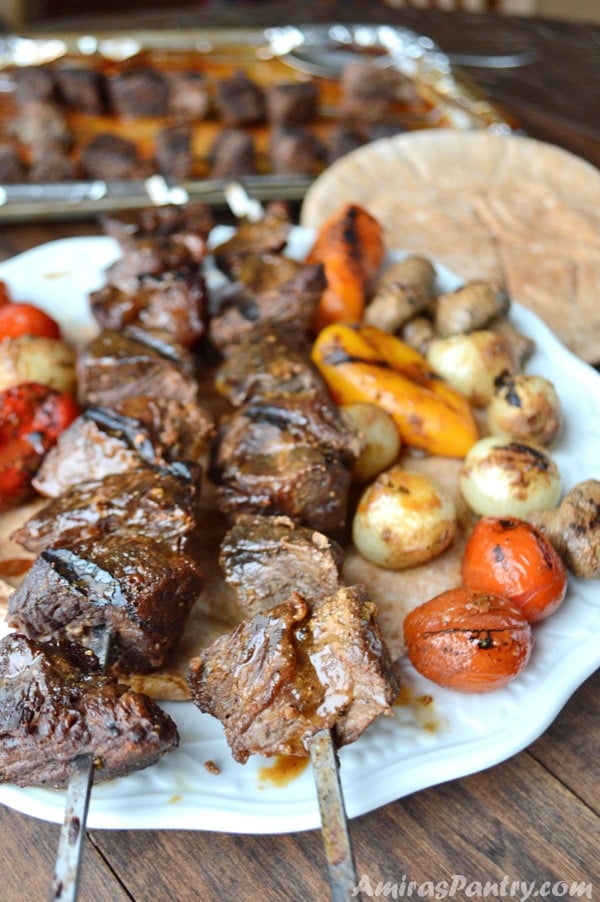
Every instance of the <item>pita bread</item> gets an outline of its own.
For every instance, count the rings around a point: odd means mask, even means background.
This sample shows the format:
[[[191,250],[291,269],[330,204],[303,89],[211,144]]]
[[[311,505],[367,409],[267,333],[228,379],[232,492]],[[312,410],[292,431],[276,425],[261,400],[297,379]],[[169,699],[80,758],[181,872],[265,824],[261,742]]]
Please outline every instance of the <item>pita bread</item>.
[[[548,324],[568,348],[590,363],[600,363],[600,306],[597,301],[600,290],[600,173],[593,165],[557,147],[520,136],[441,130],[415,132],[378,141],[352,152],[325,171],[308,190],[301,211],[301,224],[314,230],[346,201],[361,204],[382,222],[387,245],[432,257],[464,278],[488,278],[506,286],[512,298],[528,307]]]

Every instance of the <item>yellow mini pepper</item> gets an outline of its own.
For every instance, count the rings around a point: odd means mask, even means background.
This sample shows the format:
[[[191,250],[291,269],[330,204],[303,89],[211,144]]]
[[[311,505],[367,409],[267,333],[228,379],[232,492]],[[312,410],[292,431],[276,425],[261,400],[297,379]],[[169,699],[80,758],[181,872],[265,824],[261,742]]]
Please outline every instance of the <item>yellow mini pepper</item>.
[[[336,403],[368,402],[381,406],[393,417],[402,439],[406,444],[432,454],[462,458],[478,439],[478,431],[469,402],[463,395],[444,382],[431,371],[425,358],[407,344],[388,333],[368,325],[333,323],[320,332],[313,346],[312,359],[324,378]]]

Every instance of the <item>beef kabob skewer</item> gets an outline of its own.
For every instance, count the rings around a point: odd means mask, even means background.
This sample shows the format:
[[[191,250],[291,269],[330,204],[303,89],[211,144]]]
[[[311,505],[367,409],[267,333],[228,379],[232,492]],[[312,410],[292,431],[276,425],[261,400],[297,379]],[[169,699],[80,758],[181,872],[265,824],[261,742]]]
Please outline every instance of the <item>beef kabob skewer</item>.
[[[230,295],[210,324],[212,338],[226,358],[217,375],[217,387],[238,410],[219,430],[212,474],[219,485],[221,511],[234,520],[245,513],[283,513],[294,521],[328,532],[343,528],[352,463],[359,452],[359,441],[344,425],[323,384],[303,353],[314,310],[325,285],[321,266],[304,267],[305,274],[291,278],[274,294],[276,302],[269,304],[268,292],[257,298]],[[325,725],[320,729],[308,728],[307,743],[317,792],[332,900],[349,899],[357,883],[332,727]],[[192,663],[190,685],[201,710],[227,717],[211,685],[212,660],[204,658]],[[240,237],[216,249],[216,258],[222,267],[249,271]],[[235,215],[244,213],[244,193],[240,186],[231,186],[226,194]],[[263,631],[277,633],[281,619],[276,607],[265,615],[273,620]],[[256,201],[246,201],[247,222],[260,224]],[[393,693],[393,682],[388,680],[386,692],[377,686],[384,705],[375,713],[384,712]],[[267,598],[272,568],[268,563],[262,570]],[[285,584],[287,595],[302,591],[291,577]],[[285,295],[293,292],[303,293],[294,306]],[[361,625],[371,620],[359,602]],[[326,593],[323,587],[316,593],[321,603]],[[282,335],[298,346],[294,349],[282,340]],[[299,614],[298,619],[304,627],[305,615]],[[296,640],[290,639],[292,656]],[[290,637],[295,630],[288,624]],[[269,754],[268,746],[259,750]]]
[[[62,636],[81,642],[98,658],[101,673],[116,660],[122,671],[157,669],[181,633],[186,617],[202,586],[202,575],[194,562],[182,553],[186,535],[195,527],[201,470],[194,461],[202,454],[212,427],[211,418],[195,402],[197,388],[188,354],[171,336],[137,327],[119,334],[104,331],[79,357],[79,397],[86,409],[45,462],[35,481],[37,490],[53,499],[12,537],[38,556],[29,574],[11,601],[9,622],[41,640]],[[52,885],[52,899],[73,902],[78,894],[84,836],[91,791],[98,764],[94,752],[88,750],[69,761],[66,805]],[[174,292],[167,273],[166,307],[176,305],[178,329],[195,341],[202,333],[198,300],[204,289],[200,278],[195,288],[192,274],[186,276],[185,288]],[[147,306],[153,319],[165,319],[155,288]],[[144,269],[153,250],[151,242],[134,247]],[[127,270],[127,263],[122,261],[116,275]]]

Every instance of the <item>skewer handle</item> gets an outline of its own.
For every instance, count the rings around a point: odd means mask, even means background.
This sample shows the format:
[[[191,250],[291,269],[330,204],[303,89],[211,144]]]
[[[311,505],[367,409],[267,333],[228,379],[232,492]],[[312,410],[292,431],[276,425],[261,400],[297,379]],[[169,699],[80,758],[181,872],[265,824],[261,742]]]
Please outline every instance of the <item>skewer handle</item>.
[[[311,761],[317,792],[332,902],[345,902],[355,896],[352,891],[357,885],[357,880],[338,768],[337,757],[330,731],[321,731],[314,736],[310,744]]]
[[[93,755],[78,755],[71,764],[71,775],[69,780],[63,825],[61,831],[53,879],[51,901],[60,900],[60,902],[76,902],[78,891],[86,821],[93,779]]]
[[[52,884],[51,902],[76,902],[78,896],[82,857],[88,811],[94,774],[94,759],[92,754],[81,754],[72,760],[66,799],[64,819],[62,824]],[[105,627],[97,627],[94,632],[92,644],[101,668],[105,670],[108,662],[111,637],[110,630]]]

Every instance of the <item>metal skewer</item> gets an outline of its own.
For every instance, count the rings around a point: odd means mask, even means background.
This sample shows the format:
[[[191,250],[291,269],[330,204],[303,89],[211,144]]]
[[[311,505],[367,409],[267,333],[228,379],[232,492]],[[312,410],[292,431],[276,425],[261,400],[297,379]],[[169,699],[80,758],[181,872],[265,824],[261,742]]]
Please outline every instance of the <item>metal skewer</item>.
[[[339,774],[337,756],[330,731],[323,730],[316,734],[311,741],[310,749],[311,761],[318,799],[321,822],[321,828],[325,849],[332,902],[346,902],[353,897],[353,891],[357,885],[356,873]]]
[[[94,756],[90,753],[75,756],[71,764],[71,772],[68,784],[64,818],[61,829],[53,877],[51,901],[74,902],[78,897],[82,857],[87,817],[94,773]],[[95,636],[93,647],[102,669],[106,669],[110,646],[110,631],[103,627]]]
[[[312,738],[310,745],[310,756],[317,793],[332,902],[346,902],[353,897],[352,890],[357,884],[356,874],[338,768],[338,760],[331,732],[323,729]],[[238,218],[245,218],[255,223],[264,216],[264,210],[259,201],[250,197],[242,184],[231,182],[224,190],[224,195],[231,212]]]

